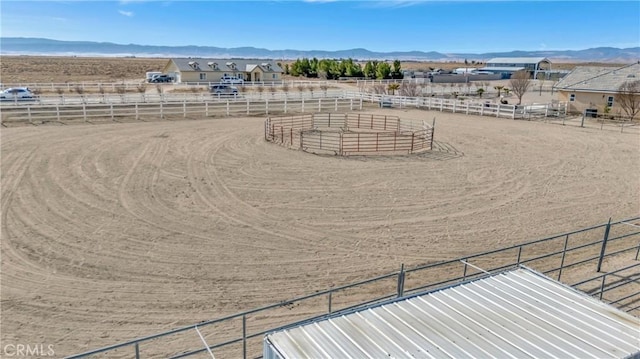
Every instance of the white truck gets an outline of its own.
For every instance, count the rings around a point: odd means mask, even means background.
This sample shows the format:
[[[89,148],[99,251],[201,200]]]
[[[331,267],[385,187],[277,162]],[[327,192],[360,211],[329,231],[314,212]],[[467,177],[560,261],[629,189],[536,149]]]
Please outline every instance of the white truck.
[[[221,78],[220,83],[229,84],[244,84],[244,79],[243,79],[239,77],[231,76],[224,74]]]
[[[162,75],[162,72],[159,72],[153,71],[151,72],[146,72],[146,82],[152,82],[152,79],[157,76]]]

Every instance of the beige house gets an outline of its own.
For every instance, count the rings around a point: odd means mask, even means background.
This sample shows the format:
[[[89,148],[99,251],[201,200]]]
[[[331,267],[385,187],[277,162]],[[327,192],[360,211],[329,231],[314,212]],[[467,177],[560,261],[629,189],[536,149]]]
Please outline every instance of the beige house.
[[[169,60],[162,71],[163,73],[173,75],[177,82],[195,82],[199,83],[220,82],[223,77],[239,78],[248,82],[270,82],[281,81],[282,77],[283,71],[277,64],[267,60],[223,59],[189,58],[174,58]]]
[[[565,101],[569,104],[568,111],[571,112],[584,113],[585,110],[592,113],[603,114],[601,113],[625,114],[624,110],[616,102],[616,95],[620,86],[627,81],[631,81],[640,80],[640,62],[620,67],[607,67],[581,66],[577,67],[564,77],[554,86],[554,90],[558,92],[558,100]]]

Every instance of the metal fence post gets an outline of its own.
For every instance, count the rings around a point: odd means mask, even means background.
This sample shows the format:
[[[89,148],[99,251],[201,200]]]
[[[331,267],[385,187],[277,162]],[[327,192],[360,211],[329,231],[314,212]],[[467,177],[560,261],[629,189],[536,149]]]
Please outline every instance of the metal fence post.
[[[246,315],[243,315],[242,318],[242,333],[243,353],[243,359],[246,359],[247,357],[247,349],[246,338],[247,340],[246,331]]]
[[[600,287],[599,300],[602,300],[604,289],[606,279],[606,275],[603,275],[601,285]]]
[[[137,341],[135,344],[135,357],[136,359],[140,359],[139,347],[139,343]]]
[[[329,292],[328,301],[328,314],[331,314],[332,312],[332,295],[333,291],[331,291]]]
[[[609,220],[605,228],[604,236],[600,254],[597,267],[597,272],[600,272],[603,259],[605,255],[606,247],[609,235],[611,224],[611,218],[609,218]]]
[[[466,258],[464,258],[464,262],[462,263],[464,263],[463,272],[463,281],[467,280],[466,279],[468,265],[467,262],[468,259]]]
[[[567,234],[565,238],[564,246],[562,254],[561,262],[559,271],[558,275],[557,280],[560,281],[563,268],[566,254],[568,243],[569,235]]]
[[[404,290],[404,285],[405,275],[404,268],[404,264],[401,264],[401,268],[399,274],[398,272],[397,292],[397,297],[399,298],[403,296]]]

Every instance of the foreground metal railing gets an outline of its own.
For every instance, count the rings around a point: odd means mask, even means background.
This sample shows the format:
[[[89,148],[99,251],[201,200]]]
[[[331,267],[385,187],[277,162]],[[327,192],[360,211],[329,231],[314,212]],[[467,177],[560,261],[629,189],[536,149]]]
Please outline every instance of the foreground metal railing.
[[[451,260],[408,268],[402,265],[398,271],[361,281],[228,316],[191,325],[74,355],[67,358],[80,358],[107,352],[109,356],[142,357],[141,347],[155,340],[164,339],[191,331],[205,343],[205,338],[200,331],[205,326],[220,325],[215,337],[220,338],[218,342],[179,351],[155,343],[155,351],[159,347],[162,353],[147,354],[147,357],[157,356],[181,358],[203,353],[223,353],[222,357],[260,357],[261,338],[267,333],[292,323],[313,320],[332,314],[363,307],[390,299],[450,286],[493,273],[525,265],[630,313],[635,314],[640,310],[640,265],[638,258],[640,251],[640,216],[623,220],[601,224],[541,239]],[[269,313],[281,313],[285,307],[289,318],[276,326],[271,322],[261,324],[260,321],[269,318]],[[234,337],[230,322],[235,320],[241,322]],[[127,346],[127,353],[113,352]],[[170,346],[177,345],[174,339]],[[304,309],[293,311],[299,306]],[[301,305],[308,302],[310,306]]]

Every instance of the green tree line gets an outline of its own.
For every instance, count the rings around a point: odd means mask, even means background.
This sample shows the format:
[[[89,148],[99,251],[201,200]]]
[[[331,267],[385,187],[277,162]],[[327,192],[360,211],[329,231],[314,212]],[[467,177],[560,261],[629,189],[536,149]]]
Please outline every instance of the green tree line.
[[[309,59],[307,58],[298,59],[289,66],[287,63],[284,67],[285,74],[289,74],[293,76],[302,76],[310,78],[322,77],[328,79],[337,79],[341,77],[365,77],[375,79],[399,79],[403,78],[400,61],[396,59],[392,65],[383,61],[369,61],[365,63],[364,67],[350,58],[341,60],[325,59],[319,60],[316,58]]]

